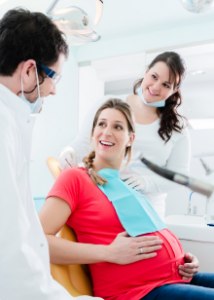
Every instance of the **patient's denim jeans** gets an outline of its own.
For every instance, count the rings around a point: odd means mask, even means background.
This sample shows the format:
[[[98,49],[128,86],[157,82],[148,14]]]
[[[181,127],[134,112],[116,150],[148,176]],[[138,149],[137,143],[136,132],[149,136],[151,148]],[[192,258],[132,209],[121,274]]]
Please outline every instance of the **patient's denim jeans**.
[[[190,283],[184,284],[173,284],[165,285],[158,287],[154,289],[140,300],[198,300],[214,300],[214,273],[206,273],[200,272],[194,276]]]

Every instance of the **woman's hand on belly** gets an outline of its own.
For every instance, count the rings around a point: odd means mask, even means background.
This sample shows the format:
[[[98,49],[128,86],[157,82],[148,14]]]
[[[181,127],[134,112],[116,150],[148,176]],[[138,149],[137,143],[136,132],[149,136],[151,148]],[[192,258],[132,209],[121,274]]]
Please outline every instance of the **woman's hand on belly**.
[[[187,253],[184,255],[185,263],[186,264],[179,266],[179,273],[182,277],[183,280],[188,280],[192,277],[198,272],[199,268],[199,262],[197,258],[193,255],[191,253]]]
[[[122,233],[118,234],[114,241],[108,246],[106,256],[107,256],[105,261],[122,265],[133,263],[138,261],[155,257],[157,255],[156,251],[160,250],[162,248],[161,244],[164,242],[156,236],[143,236],[134,238],[129,236],[126,231]]]

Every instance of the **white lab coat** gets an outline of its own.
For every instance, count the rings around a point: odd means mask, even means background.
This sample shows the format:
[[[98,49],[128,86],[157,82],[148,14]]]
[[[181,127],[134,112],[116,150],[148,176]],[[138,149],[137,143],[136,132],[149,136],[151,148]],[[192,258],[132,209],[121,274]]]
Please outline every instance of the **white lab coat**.
[[[74,299],[68,292],[51,277],[50,272],[50,267],[48,245],[36,212],[30,189],[29,180],[29,167],[31,143],[32,132],[35,118],[30,115],[30,109],[27,104],[1,84],[0,85],[0,300],[69,300]],[[87,299],[92,297],[86,296],[82,296],[77,299]]]

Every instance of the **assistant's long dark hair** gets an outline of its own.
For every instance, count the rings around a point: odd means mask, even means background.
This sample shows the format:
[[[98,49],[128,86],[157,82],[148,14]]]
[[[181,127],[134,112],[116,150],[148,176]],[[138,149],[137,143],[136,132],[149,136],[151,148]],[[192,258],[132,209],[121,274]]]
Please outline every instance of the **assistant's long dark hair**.
[[[180,90],[180,86],[185,76],[186,71],[185,64],[183,60],[180,55],[174,52],[164,52],[156,57],[151,63],[148,67],[149,69],[153,67],[156,63],[160,62],[164,62],[168,66],[169,70],[169,76],[174,79],[174,89],[178,88],[178,91],[172,95],[167,99],[166,98],[166,103],[164,107],[158,107],[157,110],[158,115],[160,118],[160,127],[158,131],[159,136],[167,143],[171,137],[173,131],[181,132],[185,125],[186,118],[178,114],[177,109],[182,103],[182,98]],[[133,90],[134,94],[137,94],[137,88],[142,85],[143,78],[136,81],[134,85]],[[176,82],[177,75],[180,81]]]

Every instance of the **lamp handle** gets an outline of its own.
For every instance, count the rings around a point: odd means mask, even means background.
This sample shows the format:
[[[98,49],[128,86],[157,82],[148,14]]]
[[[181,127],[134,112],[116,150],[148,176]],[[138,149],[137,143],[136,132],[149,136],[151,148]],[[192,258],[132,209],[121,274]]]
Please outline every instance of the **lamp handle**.
[[[101,0],[95,0],[96,8],[96,15],[94,21],[95,26],[97,25],[100,20],[102,13],[103,5],[103,1]]]

